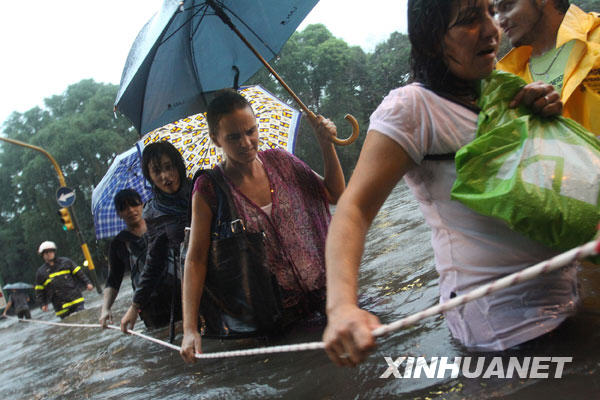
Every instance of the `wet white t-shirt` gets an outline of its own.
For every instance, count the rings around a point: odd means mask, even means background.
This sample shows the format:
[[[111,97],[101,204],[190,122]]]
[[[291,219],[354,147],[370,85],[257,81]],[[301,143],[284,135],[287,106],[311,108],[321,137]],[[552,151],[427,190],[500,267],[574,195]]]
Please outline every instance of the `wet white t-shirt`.
[[[400,144],[417,165],[405,175],[405,181],[420,204],[420,208],[432,230],[432,242],[439,279],[441,302],[556,255],[556,252],[513,231],[502,220],[478,214],[460,203],[450,199],[450,192],[456,177],[454,160],[426,160],[425,155],[453,153],[474,139],[477,122],[477,113],[442,97],[418,84],[411,84],[390,92],[371,116],[369,130],[378,131]],[[571,266],[514,286],[447,312],[445,316],[452,334],[467,347],[485,351],[503,350],[541,335],[555,328],[568,316],[574,313],[578,299],[575,267]]]

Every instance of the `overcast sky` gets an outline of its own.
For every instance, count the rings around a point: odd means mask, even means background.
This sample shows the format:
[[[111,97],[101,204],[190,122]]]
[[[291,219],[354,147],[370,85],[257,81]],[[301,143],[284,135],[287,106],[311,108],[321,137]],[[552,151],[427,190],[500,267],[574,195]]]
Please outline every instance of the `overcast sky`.
[[[42,106],[44,98],[63,93],[68,86],[83,79],[92,78],[99,82],[119,84],[122,70],[130,47],[137,34],[144,24],[160,7],[162,0],[40,0],[18,1],[0,0],[0,52],[2,59],[0,66],[0,122],[5,121],[12,111],[23,112],[37,105]],[[321,0],[299,27],[300,31],[309,23],[323,23],[335,36],[343,39],[351,45],[359,45],[366,51],[372,51],[376,44],[387,39],[393,31],[406,32],[406,0]]]

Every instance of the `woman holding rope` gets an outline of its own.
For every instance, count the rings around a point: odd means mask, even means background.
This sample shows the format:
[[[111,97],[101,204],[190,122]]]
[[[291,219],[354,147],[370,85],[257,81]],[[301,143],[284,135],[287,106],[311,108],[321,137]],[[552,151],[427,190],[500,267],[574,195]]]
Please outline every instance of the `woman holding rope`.
[[[147,326],[154,328],[168,326],[171,321],[181,321],[181,285],[177,269],[180,244],[183,240],[187,217],[191,184],[185,173],[185,163],[180,153],[174,145],[166,141],[150,143],[144,149],[142,155],[142,171],[144,176],[152,185],[153,197],[144,205],[143,216],[147,226],[147,246],[145,262],[142,269],[136,278],[135,289],[132,304],[121,320],[121,330],[126,333],[133,329],[139,313]]]
[[[432,230],[432,242],[439,279],[441,303],[479,286],[553,256],[555,252],[511,230],[502,221],[478,214],[449,197],[456,175],[452,154],[475,138],[478,114],[476,86],[494,69],[499,40],[499,31],[491,0],[409,0],[408,12],[412,83],[391,91],[372,115],[369,130],[356,168],[332,220],[326,246],[328,324],[323,337],[329,358],[336,364],[352,366],[362,361],[376,345],[371,331],[381,325],[376,317],[357,306],[357,276],[367,231],[382,204],[399,180],[403,177],[418,201],[425,218]],[[445,312],[445,318],[452,334],[468,348],[484,351],[503,350],[545,334],[559,326],[575,309],[578,299],[575,268],[571,266],[519,284]],[[558,93],[548,84],[537,82],[526,86],[516,95],[512,105],[523,104],[542,116],[559,115],[562,109]]]
[[[190,242],[185,263],[183,291],[183,324],[184,332],[181,354],[186,362],[195,361],[194,354],[202,352],[198,313],[202,301],[215,294],[226,301],[234,296],[230,293],[215,293],[208,290],[209,253],[215,235],[211,228],[213,220],[219,220],[220,199],[225,191],[229,192],[235,210],[246,231],[256,233],[262,232],[264,237],[265,265],[274,279],[283,312],[274,329],[269,329],[265,334],[279,333],[284,328],[317,312],[324,312],[325,290],[325,239],[330,217],[328,204],[335,204],[345,187],[343,172],[331,138],[337,134],[334,123],[322,117],[310,122],[321,148],[324,164],[324,177],[319,176],[302,161],[281,149],[258,151],[259,134],[256,116],[247,100],[234,90],[226,89],[218,93],[207,108],[207,119],[211,140],[225,152],[226,160],[208,173],[204,173],[195,180],[193,192]],[[238,337],[254,329],[230,318],[216,325],[226,325],[225,336]],[[209,318],[204,318],[210,334]]]

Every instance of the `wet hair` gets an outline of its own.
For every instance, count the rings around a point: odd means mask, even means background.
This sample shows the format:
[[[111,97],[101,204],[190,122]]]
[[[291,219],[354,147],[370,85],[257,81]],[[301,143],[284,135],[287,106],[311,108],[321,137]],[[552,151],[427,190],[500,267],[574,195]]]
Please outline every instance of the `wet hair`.
[[[216,93],[214,98],[208,105],[206,117],[209,129],[209,133],[211,137],[217,136],[218,124],[223,116],[231,113],[236,110],[242,109],[249,107],[252,109],[250,104],[246,98],[233,89],[222,89]]]
[[[118,191],[114,197],[114,204],[117,211],[119,212],[123,211],[126,207],[131,206],[138,206],[142,204],[142,199],[138,192],[132,189],[128,188]]]
[[[453,7],[460,0],[408,0],[408,34],[411,45],[411,54],[410,65],[412,81],[420,82],[435,91],[441,91],[456,95],[472,94],[471,87],[451,73],[443,58],[443,42],[451,21]],[[471,0],[474,4],[477,0]]]
[[[166,155],[171,160],[179,175],[180,181],[183,183],[186,179],[186,167],[183,158],[181,154],[174,145],[167,141],[160,141],[149,144],[145,147],[142,153],[142,171],[145,178],[155,186],[150,176],[149,167],[150,162],[154,162],[160,165],[160,161],[163,155]]]
[[[557,10],[562,14],[565,14],[567,11],[570,5],[570,1],[568,0],[553,0],[554,5]]]

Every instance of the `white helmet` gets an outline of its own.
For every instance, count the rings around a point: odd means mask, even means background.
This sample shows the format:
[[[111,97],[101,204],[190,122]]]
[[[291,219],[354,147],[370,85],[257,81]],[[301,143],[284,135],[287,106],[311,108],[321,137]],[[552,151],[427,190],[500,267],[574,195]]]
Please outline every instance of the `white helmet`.
[[[48,250],[52,250],[56,251],[57,248],[56,247],[55,243],[51,241],[45,241],[41,243],[38,250],[38,254],[41,255],[44,251]]]

